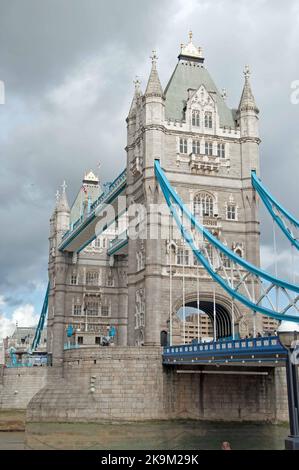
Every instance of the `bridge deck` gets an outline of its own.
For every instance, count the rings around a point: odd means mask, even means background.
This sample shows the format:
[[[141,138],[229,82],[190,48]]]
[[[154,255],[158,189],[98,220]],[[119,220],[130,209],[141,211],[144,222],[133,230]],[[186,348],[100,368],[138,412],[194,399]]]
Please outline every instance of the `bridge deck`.
[[[196,343],[181,345],[169,346],[164,348],[162,355],[162,361],[165,366],[172,365],[187,364],[191,365],[202,364],[246,365],[262,365],[279,366],[283,365],[286,359],[287,353],[280,343],[277,336],[253,338],[246,339],[218,341],[207,343]]]

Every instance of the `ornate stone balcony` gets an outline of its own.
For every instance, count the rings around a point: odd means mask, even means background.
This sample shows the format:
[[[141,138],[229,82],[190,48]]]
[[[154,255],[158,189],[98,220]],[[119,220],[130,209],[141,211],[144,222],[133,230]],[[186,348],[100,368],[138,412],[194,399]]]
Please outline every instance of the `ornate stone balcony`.
[[[220,167],[220,159],[218,156],[208,155],[196,154],[192,153],[190,154],[189,165],[192,173],[205,173],[218,172]]]

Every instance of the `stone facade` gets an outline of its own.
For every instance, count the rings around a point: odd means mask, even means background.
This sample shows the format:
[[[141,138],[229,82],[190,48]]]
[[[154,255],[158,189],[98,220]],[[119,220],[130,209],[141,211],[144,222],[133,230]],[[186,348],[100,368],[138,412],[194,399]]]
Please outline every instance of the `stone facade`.
[[[95,177],[91,183],[92,193],[85,186],[82,205],[79,197],[70,210],[64,186],[51,219],[49,269],[50,289],[48,323],[48,350],[53,366],[49,369],[47,385],[34,396],[28,408],[28,419],[32,421],[49,420],[70,421],[137,420],[181,418],[243,420],[277,420],[284,415],[284,402],[277,408],[279,386],[273,370],[265,370],[266,375],[200,374],[177,374],[175,370],[162,368],[160,347],[162,335],[168,334],[171,317],[177,343],[182,341],[180,323],[177,313],[183,304],[182,284],[184,275],[185,305],[194,305],[199,294],[201,308],[212,319],[211,306],[216,295],[217,336],[230,336],[234,322],[235,331],[243,335],[254,331],[252,311],[236,302],[232,318],[232,300],[193,259],[179,235],[168,231],[165,237],[155,236],[166,228],[166,220],[159,212],[152,218],[152,206],[165,203],[155,177],[154,162],[158,158],[170,182],[184,202],[188,203],[214,235],[240,256],[259,267],[259,226],[257,204],[251,184],[251,170],[259,171],[258,112],[250,86],[248,69],[245,70],[245,82],[238,109],[229,109],[224,95],[219,92],[205,67],[202,51],[195,47],[190,37],[189,45],[182,47],[177,66],[165,90],[161,87],[156,64],[156,54],[152,55],[152,66],[146,89],[143,94],[138,81],[127,119],[126,207],[128,214],[107,228],[95,242],[87,236],[75,254],[58,248],[66,233],[72,233],[78,215],[83,228],[89,223],[89,207],[96,196]],[[103,247],[103,239],[110,240],[127,228],[129,233],[127,246],[110,256],[107,246]],[[97,337],[105,334],[105,327],[116,326],[115,348],[96,346]],[[130,236],[130,215],[134,218],[140,237]],[[79,348],[69,350],[65,343],[79,340],[79,336],[83,338]],[[138,216],[129,213],[133,204],[141,204]],[[262,318],[256,315],[256,332],[262,331]],[[173,267],[172,298],[170,303],[170,263]],[[67,338],[67,332],[70,326],[77,331],[73,338]],[[184,268],[179,260],[183,249]],[[88,347],[84,341],[84,332],[88,338]]]
[[[40,389],[46,385],[47,373],[47,367],[34,367],[30,368],[26,367],[22,368],[9,368],[1,367],[0,372],[0,409],[26,409],[28,404],[32,398]]]
[[[116,341],[117,345],[160,345],[161,332],[169,332],[170,317],[175,324],[179,321],[177,313],[183,303],[182,286],[183,271],[179,253],[186,253],[184,282],[187,306],[196,301],[198,277],[200,299],[206,307],[205,311],[213,321],[211,310],[214,287],[216,292],[217,336],[231,335],[233,321],[235,331],[244,335],[253,332],[253,314],[241,304],[236,304],[233,320],[231,301],[221,288],[216,286],[204,269],[195,263],[191,251],[184,244],[179,234],[172,233],[164,226],[167,218],[152,214],[152,206],[166,204],[154,174],[154,161],[158,158],[170,182],[185,203],[189,204],[215,236],[242,257],[259,267],[259,226],[257,205],[251,183],[251,171],[255,170],[259,175],[259,154],[258,111],[250,86],[248,69],[245,70],[245,82],[238,109],[229,109],[224,94],[219,92],[204,65],[203,53],[196,48],[190,38],[189,44],[183,47],[176,67],[164,91],[159,80],[155,52],[152,57],[152,66],[145,92],[141,91],[139,80],[135,85],[135,92],[127,119],[127,144],[126,187],[125,192],[127,215],[114,222],[96,241],[84,240],[84,247],[78,254],[58,250],[65,232],[73,229],[79,216],[83,225],[88,216],[90,205],[100,193],[99,180],[90,172],[86,177],[91,181],[83,185],[70,211],[66,198],[65,185],[51,220],[49,272],[50,287],[48,333],[49,351],[53,356],[54,363],[62,363],[67,326],[71,325],[82,332],[94,329],[96,335],[102,334],[106,327],[113,324],[117,332]],[[129,231],[127,249],[110,254],[107,245],[127,227]],[[137,223],[138,238],[131,236],[132,219],[136,219],[136,214],[129,214],[132,204],[140,204]],[[173,300],[170,308],[170,282],[169,263],[174,264],[173,277]],[[262,319],[257,315],[255,331],[262,331]],[[93,270],[96,281],[92,286],[87,281]],[[105,249],[96,250],[102,240],[108,240]],[[220,309],[227,325],[225,330],[220,321]],[[95,313],[87,307],[90,302],[98,306]]]
[[[225,420],[230,421],[265,421],[278,422],[287,420],[285,397],[286,393],[285,372],[284,368],[223,368],[219,369],[207,366],[188,372],[188,367],[163,368],[161,361],[161,347],[115,347],[113,348],[87,349],[66,352],[63,377],[55,373],[55,368],[51,368],[47,386],[40,390],[31,401],[27,410],[27,420],[32,422],[36,421],[81,422],[112,422],[175,419]]]

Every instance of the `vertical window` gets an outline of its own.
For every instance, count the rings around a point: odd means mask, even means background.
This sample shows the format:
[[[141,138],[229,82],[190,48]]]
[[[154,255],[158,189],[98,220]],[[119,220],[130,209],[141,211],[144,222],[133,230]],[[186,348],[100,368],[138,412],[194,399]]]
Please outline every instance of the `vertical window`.
[[[231,267],[231,263],[229,258],[223,253],[221,251],[220,255],[223,263],[223,266],[227,268]]]
[[[75,315],[80,316],[82,311],[82,307],[81,304],[75,304],[73,307],[73,315]]]
[[[95,286],[98,285],[98,276],[99,278],[98,272],[92,271],[88,271],[86,274],[86,283],[87,285],[91,285]]]
[[[99,303],[94,301],[88,301],[86,304],[86,314],[90,316],[98,316],[99,308]]]
[[[207,246],[206,244],[206,254],[208,257],[211,265],[212,263],[213,265],[213,249],[212,245],[208,244]]]
[[[77,275],[76,273],[72,273],[71,275],[70,284],[73,285],[77,285]]]
[[[205,112],[205,128],[207,128],[211,129],[212,127],[212,113],[210,112]]]
[[[206,193],[201,193],[197,195],[196,195],[193,202],[193,206],[194,214],[198,216],[211,217],[213,216],[214,212],[213,202],[213,198],[210,194]]]
[[[227,208],[227,219],[230,220],[236,220],[236,206],[234,205],[228,205]]]
[[[192,153],[196,154],[200,154],[200,141],[196,140],[193,140],[192,143]]]
[[[102,248],[101,247],[101,238],[99,237],[95,239],[94,242],[94,247],[98,249]]]
[[[198,127],[200,126],[200,112],[196,110],[193,110],[192,113],[192,125]]]
[[[82,336],[78,336],[78,344],[82,345],[83,343],[83,337]]]
[[[193,265],[197,266],[198,264],[199,266],[199,261],[197,257],[196,258],[195,254],[193,254]]]
[[[101,343],[101,338],[99,337],[95,337],[95,344],[100,345]]]
[[[213,155],[213,147],[212,142],[205,142],[205,154],[209,156]]]
[[[106,317],[110,316],[109,315],[109,306],[102,306],[101,309],[101,316]]]
[[[217,146],[217,156],[221,158],[225,158],[225,144],[223,143],[218,143]]]
[[[235,249],[235,254],[240,257],[242,258],[242,253],[241,249],[237,249],[236,251]]]
[[[180,265],[188,265],[189,263],[189,251],[187,250],[182,249],[178,249],[177,254],[177,264]]]
[[[188,149],[187,151],[187,139],[180,138],[180,153],[187,153]]]

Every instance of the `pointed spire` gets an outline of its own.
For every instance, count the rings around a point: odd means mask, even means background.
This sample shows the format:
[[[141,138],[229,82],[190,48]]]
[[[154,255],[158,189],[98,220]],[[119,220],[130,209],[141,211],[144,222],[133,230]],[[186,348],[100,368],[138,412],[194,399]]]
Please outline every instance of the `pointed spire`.
[[[152,52],[152,56],[150,57],[152,61],[152,66],[150,74],[145,93],[145,96],[155,96],[162,97],[163,95],[163,91],[158,74],[156,66],[156,63],[158,58],[154,49]]]
[[[134,82],[133,81],[135,88],[133,99],[130,108],[128,116],[132,116],[134,113],[135,115],[137,102],[138,99],[142,94],[140,86],[140,81],[138,76],[136,76]]]
[[[250,83],[249,79],[250,75],[250,70],[248,65],[246,65],[244,69],[244,73],[245,81],[239,106],[239,111],[243,111],[252,110],[256,113],[258,114],[259,110],[256,105],[254,96],[252,92]]]
[[[69,205],[67,199],[66,190],[67,186],[65,181],[64,180],[62,186],[62,191],[60,197],[59,195],[59,191],[57,191],[56,196],[57,198],[58,196],[57,202],[56,209],[57,207],[57,212],[69,212],[70,210]]]

